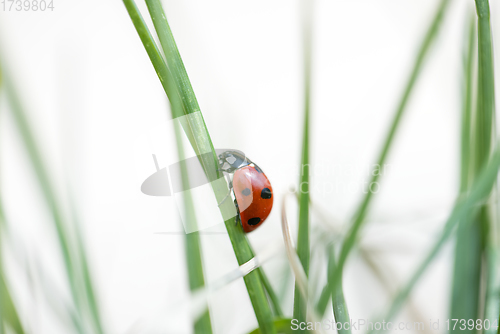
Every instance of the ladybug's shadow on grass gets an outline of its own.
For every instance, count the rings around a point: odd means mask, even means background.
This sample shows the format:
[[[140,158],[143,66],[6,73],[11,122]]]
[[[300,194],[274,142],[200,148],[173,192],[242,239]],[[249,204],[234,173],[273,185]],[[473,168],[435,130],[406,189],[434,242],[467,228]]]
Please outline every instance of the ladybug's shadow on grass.
[[[168,196],[208,184],[209,181],[200,163],[198,156],[194,156],[160,169],[155,155],[153,153],[153,158],[157,171],[146,179],[141,186],[141,192],[146,195],[158,197],[161,196]],[[235,170],[241,166],[248,164],[245,155],[242,151],[230,149],[215,149],[216,153],[219,158],[227,152],[232,152],[232,154],[227,156],[228,160],[232,162],[230,168]],[[211,159],[213,153],[209,152],[200,156],[201,159]],[[182,177],[182,170],[186,171],[188,176],[185,184]],[[228,164],[227,160],[221,163],[221,170]],[[225,170],[230,173],[232,171]]]

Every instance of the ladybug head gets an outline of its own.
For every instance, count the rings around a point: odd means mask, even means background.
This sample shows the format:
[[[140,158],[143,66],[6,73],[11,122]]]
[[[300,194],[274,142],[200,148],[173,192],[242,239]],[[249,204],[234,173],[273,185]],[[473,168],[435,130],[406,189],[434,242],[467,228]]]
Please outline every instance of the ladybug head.
[[[229,172],[231,172],[237,169],[247,165],[250,163],[249,161],[242,152],[238,151],[234,151],[228,150],[229,151],[225,151],[219,155],[219,158],[221,167]],[[225,169],[225,166],[229,166],[227,167]]]

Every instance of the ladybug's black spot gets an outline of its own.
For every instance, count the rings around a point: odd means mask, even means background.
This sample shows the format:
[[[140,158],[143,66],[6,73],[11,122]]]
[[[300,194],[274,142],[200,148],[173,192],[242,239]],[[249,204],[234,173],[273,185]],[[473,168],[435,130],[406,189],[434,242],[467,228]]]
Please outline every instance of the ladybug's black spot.
[[[270,199],[272,197],[272,193],[270,189],[269,188],[266,188],[262,189],[261,193],[261,197],[264,199]]]
[[[245,196],[246,196],[250,195],[251,191],[249,188],[245,188],[241,193]]]
[[[255,218],[251,218],[248,220],[248,224],[253,226],[259,224],[261,220],[261,219],[257,217],[253,217]]]

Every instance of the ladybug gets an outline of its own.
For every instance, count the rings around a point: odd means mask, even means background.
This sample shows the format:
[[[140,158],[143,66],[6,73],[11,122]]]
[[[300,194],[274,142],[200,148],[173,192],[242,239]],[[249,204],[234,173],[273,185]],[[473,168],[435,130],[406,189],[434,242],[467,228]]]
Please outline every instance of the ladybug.
[[[237,209],[238,214],[237,219],[241,224],[244,232],[248,233],[258,228],[266,219],[272,210],[273,202],[273,195],[271,183],[260,167],[256,164],[237,151],[225,151],[219,155],[220,165],[220,170],[234,175],[229,185],[230,191],[221,202],[221,204],[228,198],[232,188],[235,199],[234,203]]]

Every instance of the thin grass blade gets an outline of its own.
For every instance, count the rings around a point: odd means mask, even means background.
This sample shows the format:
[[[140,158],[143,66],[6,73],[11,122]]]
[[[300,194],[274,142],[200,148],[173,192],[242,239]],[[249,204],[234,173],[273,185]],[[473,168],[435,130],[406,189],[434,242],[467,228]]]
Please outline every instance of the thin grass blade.
[[[309,235],[309,169],[309,137],[311,82],[312,27],[313,1],[302,1],[303,11],[303,28],[304,86],[304,119],[301,155],[300,175],[298,192],[299,198],[297,253],[307,278],[309,274],[310,246]],[[293,318],[298,320],[299,323],[305,321],[307,316],[307,309],[306,304],[303,300],[297,284],[295,286],[294,301]],[[305,332],[299,329],[300,334]]]
[[[269,280],[262,267],[259,267],[257,270],[259,274],[261,280],[268,297],[270,302],[270,304],[273,310],[273,314],[277,317],[282,318],[283,316],[283,312],[281,308],[280,301],[275,292]]]
[[[318,314],[323,314],[326,308],[331,296],[332,300],[332,305],[335,322],[344,324],[346,323],[350,323],[348,308],[343,294],[342,281],[337,285],[336,290],[329,295],[327,291],[332,291],[331,287],[334,283],[333,279],[337,268],[336,263],[336,259],[333,245],[329,245],[328,248],[329,259],[328,257],[327,286],[323,290],[317,303],[316,309],[323,312],[318,312]],[[349,327],[342,326],[342,328],[338,329],[339,334],[351,334],[351,328]]]
[[[476,140],[475,147],[476,151],[475,162],[478,170],[484,165],[489,158],[491,151],[492,138],[495,128],[495,109],[494,66],[490,19],[489,0],[476,0],[476,9],[478,21],[478,86],[475,134]],[[492,286],[492,280],[495,274],[496,266],[492,265],[495,256],[493,231],[495,231],[494,221],[491,214],[493,209],[491,203],[486,203],[480,210],[478,220],[479,227],[481,234],[481,243],[482,255],[485,259],[481,273],[484,273],[484,291],[480,301],[485,306],[477,308],[484,308],[484,314],[479,314],[478,318],[484,318],[488,311],[488,299],[489,293],[487,289]],[[478,257],[479,260],[483,259]]]
[[[287,196],[285,195],[282,202],[281,212],[282,230],[285,247],[290,266],[294,275],[301,295],[305,304],[308,309],[307,318],[302,322],[295,318],[293,319],[299,326],[297,330],[302,331],[305,329],[299,327],[301,323],[307,322],[311,322],[315,323],[320,321],[321,319],[312,305],[309,299],[309,286],[308,279],[306,275],[294,246],[293,243],[286,213],[286,202]],[[314,328],[313,330],[320,333],[324,332],[322,328]]]
[[[350,323],[350,319],[348,310],[343,293],[342,282],[340,282],[336,288],[332,293],[332,306],[335,319],[336,322],[341,324]],[[333,280],[334,274],[337,269],[335,261],[334,247],[329,247],[331,248],[329,254],[330,254],[328,266],[328,281],[330,282]],[[351,327],[342,326],[338,331],[339,334],[351,334]]]

